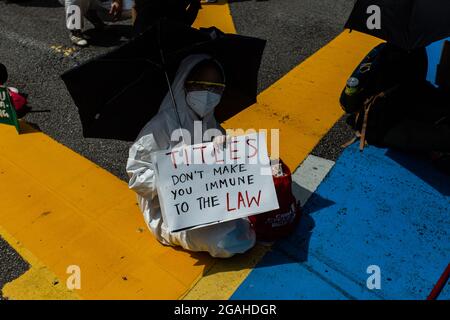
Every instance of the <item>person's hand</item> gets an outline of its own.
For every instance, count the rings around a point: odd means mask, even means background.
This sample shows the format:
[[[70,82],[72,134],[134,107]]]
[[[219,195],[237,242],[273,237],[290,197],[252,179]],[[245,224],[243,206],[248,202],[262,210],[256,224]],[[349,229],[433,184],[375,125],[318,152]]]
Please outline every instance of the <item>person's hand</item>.
[[[114,0],[111,5],[111,8],[109,14],[113,16],[113,20],[119,20],[122,12],[122,0]]]
[[[229,135],[222,135],[220,136],[216,136],[213,140],[213,145],[215,150],[223,150],[224,148],[224,144],[227,143],[227,144],[231,142],[231,136]]]

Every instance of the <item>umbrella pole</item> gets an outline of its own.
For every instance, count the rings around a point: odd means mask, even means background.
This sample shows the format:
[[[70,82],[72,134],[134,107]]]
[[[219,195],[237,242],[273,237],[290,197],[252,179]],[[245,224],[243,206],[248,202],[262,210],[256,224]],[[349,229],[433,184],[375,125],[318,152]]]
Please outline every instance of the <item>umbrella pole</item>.
[[[177,106],[175,98],[170,81],[169,77],[166,70],[164,69],[165,76],[167,84],[168,84],[170,96],[171,96],[172,103],[175,110],[175,111],[179,125],[179,127],[182,139],[183,142],[186,143],[183,133],[181,121],[177,108]]]
[[[161,38],[161,20],[158,24],[158,42],[160,50],[160,55],[163,68],[167,84],[169,89],[169,93],[171,97],[172,103],[176,114],[183,143],[187,144],[186,143],[183,133],[181,121],[178,111],[178,110],[174,94],[172,88],[171,84],[167,71],[166,67],[166,63],[162,47]]]
[[[163,51],[161,47],[161,43],[160,44],[160,54],[166,80],[169,89],[169,93],[171,97],[172,103],[175,110],[175,111],[179,125],[180,132],[181,134],[182,142],[186,144],[182,128],[181,120],[179,115],[175,98],[172,88],[171,84],[167,71],[165,67],[166,65]],[[159,42],[161,42],[161,41],[159,38]]]

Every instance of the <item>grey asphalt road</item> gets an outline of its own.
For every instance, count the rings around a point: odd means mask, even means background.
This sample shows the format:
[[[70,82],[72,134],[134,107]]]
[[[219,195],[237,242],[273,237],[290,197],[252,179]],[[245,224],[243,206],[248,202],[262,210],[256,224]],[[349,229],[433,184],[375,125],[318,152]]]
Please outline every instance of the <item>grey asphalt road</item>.
[[[101,35],[90,32],[94,44],[88,48],[76,51],[73,55],[66,56],[60,51],[72,47],[65,29],[63,18],[63,9],[57,0],[23,0],[18,2],[10,1],[0,1],[0,61],[8,67],[10,74],[9,85],[17,87],[29,94],[29,101],[34,111],[26,116],[26,120],[56,140],[99,165],[121,179],[126,180],[126,174],[124,170],[130,144],[119,141],[83,138],[79,119],[76,108],[59,77],[60,74],[81,62],[113,48],[127,40],[131,28],[125,23],[113,27]],[[265,89],[323,46],[340,33],[355,0],[235,0],[229,2],[238,33],[267,39],[268,43],[261,68],[259,90]],[[0,289],[7,282],[24,272],[29,266],[0,238]],[[348,140],[350,134],[344,123],[340,121],[312,153],[328,159],[335,160],[341,151],[339,147],[343,142]]]
[[[6,284],[7,283],[15,279],[21,275],[29,269],[29,265],[24,259],[19,256],[15,250],[11,248],[7,242],[0,237],[0,289]],[[0,292],[0,300],[2,300],[2,294],[1,289]]]

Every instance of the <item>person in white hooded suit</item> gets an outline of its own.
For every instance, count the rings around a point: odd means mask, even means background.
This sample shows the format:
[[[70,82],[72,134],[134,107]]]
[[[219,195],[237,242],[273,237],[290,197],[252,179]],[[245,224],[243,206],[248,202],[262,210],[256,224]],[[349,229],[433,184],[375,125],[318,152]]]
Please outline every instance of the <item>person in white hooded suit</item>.
[[[198,54],[189,56],[182,61],[172,85],[177,111],[173,104],[171,95],[168,93],[164,99],[157,114],[147,123],[130,149],[127,165],[127,172],[129,176],[129,187],[138,194],[138,203],[150,230],[163,245],[180,246],[184,249],[197,252],[202,251],[208,252],[214,257],[227,258],[239,253],[244,253],[255,245],[256,235],[247,218],[230,221],[195,229],[176,232],[169,232],[161,214],[156,185],[155,167],[152,161],[151,153],[158,150],[167,150],[177,145],[180,141],[172,141],[172,134],[179,136],[180,126],[193,137],[194,133],[194,122],[201,121],[203,132],[209,129],[217,129],[222,135],[224,131],[214,118],[214,109],[219,104],[225,85],[225,78],[224,73],[219,64],[208,55]]]

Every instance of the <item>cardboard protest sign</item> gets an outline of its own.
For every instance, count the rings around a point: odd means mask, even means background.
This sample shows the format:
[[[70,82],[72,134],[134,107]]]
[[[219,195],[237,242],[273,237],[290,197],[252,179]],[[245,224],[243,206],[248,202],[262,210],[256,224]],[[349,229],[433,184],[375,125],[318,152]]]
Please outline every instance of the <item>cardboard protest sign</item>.
[[[8,91],[7,87],[0,86],[0,124],[6,124],[10,125],[15,126],[16,129],[19,134],[19,125],[17,117],[14,106],[12,105]]]
[[[157,152],[153,156],[156,164],[158,192],[163,218],[172,232],[245,217],[278,209],[279,207],[270,166],[270,162],[267,152],[266,138],[264,133],[257,133],[244,136],[233,137],[224,149],[215,148],[212,142],[189,146],[184,146],[173,150]]]

